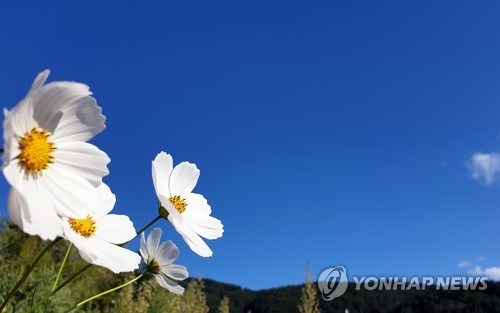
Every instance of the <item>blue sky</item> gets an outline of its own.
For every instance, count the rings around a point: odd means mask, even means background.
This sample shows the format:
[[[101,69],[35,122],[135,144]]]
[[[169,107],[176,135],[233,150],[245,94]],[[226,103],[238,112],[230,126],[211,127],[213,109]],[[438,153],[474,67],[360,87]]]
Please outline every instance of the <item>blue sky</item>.
[[[424,1],[325,1],[305,2],[283,1],[245,1],[139,2],[93,1],[0,2],[0,105],[11,109],[25,94],[37,73],[47,68],[53,71],[49,80],[74,80],[88,84],[107,118],[107,129],[92,141],[111,156],[110,175],[104,179],[119,198],[114,212],[129,215],[138,229],[156,216],[156,200],[151,179],[151,161],[162,149],[173,155],[175,164],[187,160],[197,164],[202,174],[195,191],[204,194],[225,226],[223,238],[208,242],[215,254],[208,260],[193,254],[167,221],[156,224],[164,229],[164,239],[172,239],[182,251],[178,263],[186,265],[192,274],[257,289],[301,283],[307,261],[316,275],[328,266],[345,265],[351,275],[450,275],[478,271],[500,276],[500,256],[498,228],[500,224],[500,186],[496,181],[500,163],[500,103],[500,2]],[[6,214],[7,183],[3,179],[0,185],[1,212]]]

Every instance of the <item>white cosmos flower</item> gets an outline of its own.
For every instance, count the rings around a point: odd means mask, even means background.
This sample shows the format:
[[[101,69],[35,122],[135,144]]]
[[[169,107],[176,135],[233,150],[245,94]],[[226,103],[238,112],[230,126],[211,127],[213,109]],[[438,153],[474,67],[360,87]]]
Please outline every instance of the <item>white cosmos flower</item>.
[[[161,229],[155,228],[150,233],[146,242],[145,237],[143,232],[141,237],[140,252],[148,270],[153,273],[159,285],[176,294],[184,294],[184,288],[171,279],[182,280],[186,279],[189,275],[185,266],[171,264],[178,258],[179,251],[176,245],[170,241],[167,241],[160,244],[160,241],[162,233]]]
[[[86,142],[104,129],[105,119],[86,85],[74,82],[52,82],[44,85],[50,72],[46,70],[38,75],[27,95],[10,111],[4,110],[5,118],[3,122],[4,136],[3,172],[12,189],[9,195],[9,214],[14,223],[30,235],[38,235],[44,239],[53,239],[63,232],[58,216],[69,216],[86,209],[85,206],[92,200],[95,207],[99,199],[91,199],[95,189],[102,181],[102,177],[108,174],[107,164],[111,161],[106,154],[93,145]]]
[[[132,271],[138,268],[141,259],[139,255],[117,245],[128,242],[136,236],[136,232],[134,227],[128,216],[123,215],[107,214],[113,209],[116,199],[114,195],[106,184],[102,183],[96,190],[101,196],[98,205],[86,213],[82,212],[78,215],[71,218],[63,217],[62,222],[65,237],[74,244],[79,251],[81,257],[87,262],[105,267],[116,273]]]
[[[221,237],[223,232],[223,226],[220,220],[210,216],[211,212],[211,208],[203,196],[192,192],[198,180],[200,173],[196,165],[188,162],[179,163],[174,169],[172,156],[161,151],[152,163],[152,171],[153,181],[157,196],[163,208],[167,209],[168,215],[168,219],[193,251],[199,255],[205,257],[211,256],[212,252],[200,236],[209,239],[215,239]]]

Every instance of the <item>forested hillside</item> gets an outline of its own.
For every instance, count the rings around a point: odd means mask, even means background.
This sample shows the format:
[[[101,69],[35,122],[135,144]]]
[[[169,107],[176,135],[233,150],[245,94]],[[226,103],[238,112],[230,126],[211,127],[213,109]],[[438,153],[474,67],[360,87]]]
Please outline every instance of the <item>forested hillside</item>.
[[[132,312],[136,313],[173,312],[192,313],[225,312],[220,303],[225,296],[229,299],[229,312],[276,313],[284,313],[297,312],[301,299],[303,285],[289,286],[257,291],[242,288],[238,286],[207,279],[189,279],[181,284],[187,287],[184,297],[176,296],[159,287],[152,277],[146,277],[134,284],[89,303],[80,311],[91,312]],[[318,299],[321,312],[344,312],[347,308],[350,313],[365,312],[500,312],[500,283],[488,282],[488,288],[483,291],[449,291],[428,289],[424,291],[356,291],[354,283],[350,285],[346,293],[341,297],[329,302]],[[4,219],[0,222],[0,296],[4,297],[19,277],[23,269],[31,262],[47,243],[23,233]],[[45,312],[63,312],[79,301],[131,279],[133,273],[116,275],[104,268],[94,266],[54,296],[48,306],[44,308]],[[64,254],[68,244],[60,241],[50,254],[46,254],[40,263],[23,286],[15,295],[8,312],[27,312],[31,306],[49,292],[58,269],[58,265]],[[85,266],[74,250],[63,274],[63,279]]]

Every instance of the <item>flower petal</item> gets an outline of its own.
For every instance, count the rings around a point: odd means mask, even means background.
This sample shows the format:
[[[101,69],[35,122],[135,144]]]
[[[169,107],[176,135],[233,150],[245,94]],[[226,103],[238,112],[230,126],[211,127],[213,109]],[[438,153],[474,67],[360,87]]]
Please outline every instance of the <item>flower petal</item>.
[[[187,206],[185,214],[186,213],[192,213],[204,215],[210,215],[212,211],[210,205],[208,205],[207,201],[202,194],[191,193],[190,194],[186,196],[186,200]]]
[[[182,217],[181,216],[179,212],[177,210],[169,200],[166,196],[159,194],[161,195],[157,195],[162,207],[166,209],[170,216],[171,215],[175,216],[178,218]]]
[[[171,240],[161,243],[157,250],[158,254],[156,255],[156,259],[157,259],[160,266],[166,266],[171,264],[178,258],[179,252],[179,251],[177,247]]]
[[[6,136],[5,131],[6,124],[10,124],[12,131],[12,135],[19,137],[23,136],[25,133],[30,131],[33,127],[37,126],[37,124],[33,117],[34,111],[32,98],[43,85],[45,82],[50,72],[47,70],[38,74],[29,91],[25,97],[9,112],[9,117],[5,113],[9,111],[3,110],[7,120],[4,121],[4,142],[6,142],[5,137]],[[14,157],[13,155],[8,157]]]
[[[54,161],[60,169],[70,172],[82,177],[91,183],[95,187],[99,186],[102,182],[103,177],[109,174],[109,171],[107,165],[110,161],[109,156],[95,146],[91,144],[83,142],[68,142],[66,143],[56,143],[57,150],[53,152]]]
[[[97,257],[94,250],[91,246],[88,239],[82,236],[72,229],[68,218],[62,218],[63,221],[62,224],[63,229],[65,238],[75,245],[75,246],[79,251],[79,253],[83,260],[89,263],[93,263],[93,262]]]
[[[148,253],[151,258],[157,258],[157,249],[158,249],[162,233],[162,230],[159,228],[154,228],[150,233],[147,240],[147,246],[146,248]]]
[[[34,111],[32,101],[32,95],[43,85],[49,74],[48,70],[38,74],[27,95],[10,111],[4,109],[4,114],[5,118],[3,123],[4,135],[4,152],[3,157],[4,167],[14,158],[19,154],[18,141],[15,139],[23,136],[34,128],[37,124],[33,117],[33,113]]]
[[[208,257],[212,256],[213,252],[206,244],[201,237],[192,230],[188,224],[183,223],[182,219],[174,218],[170,214],[168,218],[173,225],[177,232],[179,232],[192,251],[203,257]]]
[[[184,293],[184,288],[177,283],[171,280],[164,275],[162,274],[157,274],[159,275],[155,275],[155,277],[159,285],[165,288],[171,292],[175,294],[179,294],[180,295]]]
[[[48,77],[50,74],[50,70],[47,69],[38,74],[33,83],[30,90],[29,89],[29,94],[31,94],[35,92],[43,86],[48,78]]]
[[[149,259],[149,254],[147,250],[146,242],[144,232],[141,235],[140,248],[140,252],[144,261],[147,262]]]
[[[190,214],[184,217],[185,223],[188,223],[192,230],[201,236],[208,239],[216,239],[222,237],[223,231],[223,226],[220,220],[210,216],[195,214]],[[186,214],[188,214],[186,210]]]
[[[162,151],[156,157],[152,163],[152,176],[155,190],[157,195],[163,195],[170,198],[170,194],[168,185],[169,177],[172,172],[173,168],[173,161],[172,156]]]
[[[161,267],[161,271],[166,275],[171,278],[179,281],[188,278],[189,276],[188,272],[185,266],[171,264],[171,265]]]
[[[115,273],[124,272],[129,272],[138,269],[141,258],[138,254],[129,250],[96,238],[89,239],[89,247],[96,258],[90,263],[106,267]]]
[[[8,110],[4,108],[4,113],[3,130],[4,148],[4,152],[2,156],[3,167],[7,167],[15,155],[18,155],[18,153],[12,155],[13,150],[18,144],[18,143],[13,134],[12,123],[12,119]]]
[[[100,196],[98,204],[95,208],[89,208],[89,212],[97,219],[101,218],[111,212],[116,202],[116,197],[111,191],[108,185],[102,183],[95,189]]]
[[[74,101],[69,107],[62,109],[62,115],[52,136],[59,142],[88,141],[103,130],[105,129],[105,117],[102,113],[102,109],[97,105],[95,99],[91,97],[83,97]]]
[[[9,184],[17,189],[21,194],[25,194],[24,187],[25,189],[25,184],[33,180],[32,177],[26,175],[24,169],[22,169],[16,159],[15,162],[11,162],[5,165],[3,169],[4,176]]]
[[[79,251],[81,258],[90,263],[108,268],[115,273],[132,271],[138,268],[141,258],[138,254],[126,249],[105,241],[95,236],[87,238],[83,237],[72,229],[67,219],[64,219],[63,225],[65,237],[72,242]]]
[[[184,196],[188,195],[194,188],[200,175],[200,172],[196,165],[188,162],[182,162],[175,167],[172,172],[170,176],[169,184],[169,188],[171,195],[176,196],[174,195]]]
[[[36,122],[33,118],[33,112],[32,101],[28,96],[19,102],[9,113],[10,123],[14,137],[19,137],[23,136],[36,126]]]
[[[63,110],[64,110],[72,106],[79,100],[87,98],[92,99],[89,95],[90,95],[89,87],[83,84],[74,82],[52,82],[38,89],[30,95],[33,105],[33,117],[39,127],[49,131],[54,134],[56,129],[64,114]]]
[[[20,194],[16,192],[14,188],[11,188],[8,195],[8,212],[11,219],[14,224],[15,224],[24,231],[28,232],[30,224],[24,225],[25,221],[29,221],[29,216],[30,218],[29,211],[27,217],[24,211],[27,206],[24,199]]]
[[[129,217],[125,215],[120,215],[110,214],[102,217],[96,220],[96,231],[95,236],[113,244],[121,244],[127,242],[131,240],[136,236],[136,232],[132,222]]]
[[[61,236],[63,232],[61,219],[56,214],[54,210],[37,189],[35,185],[32,186],[33,197],[30,197],[30,204],[27,203],[26,199],[22,196],[13,188],[11,188],[8,198],[8,211],[12,221],[27,234],[40,236],[44,240],[54,240],[57,236]]]
[[[90,211],[94,208],[99,208],[102,201],[102,194],[86,180],[70,172],[60,169],[55,163],[38,178],[42,182],[48,192],[48,197],[59,215],[67,217],[80,218],[85,218]]]

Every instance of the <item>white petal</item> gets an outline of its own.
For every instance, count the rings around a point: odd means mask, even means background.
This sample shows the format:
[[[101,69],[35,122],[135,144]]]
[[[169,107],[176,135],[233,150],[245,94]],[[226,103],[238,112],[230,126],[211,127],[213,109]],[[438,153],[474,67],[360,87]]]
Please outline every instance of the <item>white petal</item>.
[[[224,230],[221,221],[213,217],[204,215],[190,214],[184,217],[185,223],[188,223],[191,228],[195,232],[201,236],[210,239],[216,239],[221,237]]]
[[[95,208],[89,208],[89,210],[94,217],[98,219],[108,214],[113,209],[116,202],[116,197],[111,191],[108,185],[102,183],[95,189],[100,196],[98,204]]]
[[[196,165],[188,162],[182,162],[175,167],[172,172],[170,176],[169,184],[169,188],[171,195],[185,196],[190,193],[194,188],[200,175],[200,172]]]
[[[158,249],[162,233],[162,230],[159,228],[154,228],[150,233],[147,240],[147,248],[146,246],[149,255],[153,258],[157,258],[157,249]]]
[[[159,194],[161,195],[158,195],[158,198],[162,206],[166,209],[170,216],[171,215],[172,215],[178,218],[182,218],[180,214],[170,201],[169,202],[168,198],[163,195]]]
[[[25,97],[10,111],[11,119],[12,119],[11,123],[13,131],[13,135],[19,137],[30,131],[33,127],[38,126],[33,116],[34,115],[34,111],[32,98],[43,85],[47,79],[51,71],[45,70],[37,75],[30,89]]]
[[[165,288],[171,292],[175,294],[179,294],[180,295],[184,293],[184,288],[168,278],[164,275],[158,274],[159,275],[155,275],[155,277],[159,285]]]
[[[178,258],[179,252],[179,251],[176,245],[169,240],[165,242],[161,243],[157,250],[158,254],[156,255],[156,259],[157,259],[160,266],[166,266],[171,264]]]
[[[109,174],[107,166],[110,160],[106,153],[102,151],[95,146],[91,144],[83,142],[68,142],[66,143],[56,143],[57,150],[53,152],[54,160],[58,167],[64,170],[75,174],[84,178],[88,181],[95,187],[100,185],[103,177]]]
[[[89,263],[93,263],[97,258],[94,250],[91,246],[88,238],[82,236],[70,227],[69,218],[62,218],[63,221],[62,224],[64,232],[64,237],[75,245],[75,246],[79,251],[79,253],[83,260]]]
[[[63,232],[61,219],[57,216],[54,210],[41,194],[33,185],[31,189],[33,195],[29,197],[29,203],[13,188],[11,188],[8,198],[8,211],[12,221],[27,234],[40,236],[43,240],[54,240],[57,236],[61,236]]]
[[[45,82],[50,72],[47,70],[38,74],[38,75],[33,83],[31,88],[28,93],[10,112],[10,120],[6,122],[11,126],[12,130],[12,136],[20,137],[24,135],[37,125],[37,123],[34,119],[33,97],[37,92],[41,88]],[[4,121],[4,128],[5,130],[6,123]],[[5,139],[5,132],[4,135],[4,142],[6,142]]]
[[[168,184],[169,178],[173,168],[173,161],[172,156],[162,151],[156,157],[152,163],[152,176],[155,190],[157,195],[163,195],[167,197],[170,197],[169,189]]]
[[[67,220],[63,224],[65,236],[75,245],[79,251],[82,258],[87,262],[105,267],[116,273],[123,272],[128,272],[138,268],[141,258],[138,254],[129,250],[107,242],[94,236],[93,237],[85,238],[74,231]]]
[[[8,110],[4,109],[4,114],[5,118],[3,122],[3,129],[4,135],[3,133],[4,143],[4,152],[2,156],[3,164],[3,169],[7,166],[12,162],[18,163],[18,160],[12,160],[19,155],[20,151],[18,138],[19,138],[25,134],[25,130],[19,130],[17,134],[14,132],[13,125],[13,121],[11,113]]]
[[[54,134],[57,127],[63,116],[63,110],[68,109],[69,108],[82,99],[92,99],[89,95],[91,94],[88,87],[83,84],[72,82],[52,82],[40,88],[31,95],[33,106],[33,116],[39,127],[49,131]]]
[[[51,202],[54,206],[59,215],[67,217],[80,218],[85,218],[90,211],[97,209],[102,202],[102,196],[100,192],[84,179],[72,173],[58,168],[56,164],[52,164],[48,170],[44,171],[39,180],[42,182],[48,192],[48,196]]]
[[[185,279],[189,277],[189,275],[185,266],[171,264],[171,265],[161,267],[161,271],[166,275],[171,278],[179,281]]]
[[[96,231],[95,236],[113,244],[120,244],[125,243],[131,240],[136,236],[136,232],[132,222],[127,215],[120,215],[110,214],[99,218],[96,222]]]
[[[138,254],[133,252],[129,250],[110,243],[93,238],[91,243],[95,251],[97,258],[93,263],[94,264],[103,266],[109,269],[115,273],[132,271],[138,268],[141,258]]]
[[[28,221],[30,216],[28,211],[28,216],[26,216],[25,210],[27,205],[26,204],[23,197],[18,193],[16,192],[14,188],[11,188],[8,195],[8,212],[11,219],[13,223],[26,232],[27,232],[28,228],[23,225],[25,220]],[[27,228],[27,230],[23,229]]]
[[[88,141],[103,130],[105,129],[105,117],[102,113],[102,109],[96,104],[96,100],[91,97],[84,97],[74,101],[69,107],[62,110],[62,115],[52,136],[59,142]]]
[[[10,123],[12,130],[13,136],[17,137],[21,137],[30,132],[37,124],[33,117],[33,109],[32,102],[31,98],[28,96],[20,101],[10,112]]]
[[[177,219],[172,217],[170,214],[168,218],[170,220],[177,232],[179,232],[192,251],[203,257],[208,257],[212,256],[213,252],[211,250],[206,244],[200,237],[200,236],[193,231],[187,223],[183,223],[182,219]]]
[[[192,193],[186,196],[187,209],[186,207],[186,213],[192,213],[204,215],[210,215],[212,211],[210,205],[208,205],[207,201],[204,197],[203,195],[194,193]]]
[[[144,261],[147,262],[149,259],[149,255],[147,249],[145,237],[144,232],[141,235],[140,248],[140,252]]]
[[[29,89],[29,94],[31,94],[35,92],[44,85],[50,74],[50,70],[47,69],[38,74],[33,83],[30,90]]]
[[[28,175],[18,162],[10,162],[3,170],[5,176],[8,182],[22,195],[26,197],[34,197],[33,193],[28,190],[28,185],[36,183],[38,187],[39,192],[43,192],[46,199],[57,213],[62,216],[78,218],[84,218],[88,213],[96,210],[107,204],[107,207],[101,208],[107,210],[103,215],[109,212],[112,208],[114,204],[114,196],[111,195],[113,202],[101,200],[101,196],[91,184],[83,178],[67,170],[55,163],[49,165],[49,168],[37,175]]]
[[[25,170],[21,167],[17,161],[13,161],[15,162],[11,162],[4,167],[3,170],[4,175],[9,184],[17,189],[21,194],[25,194],[25,184],[33,180],[31,177],[26,175]]]
[[[13,159],[14,155],[11,155],[11,149],[12,151],[11,145],[13,144],[17,145],[18,144],[13,135],[12,125],[10,113],[7,109],[4,109],[4,113],[3,130],[4,148],[4,152],[2,156],[3,163],[3,167],[6,167],[10,162]]]

